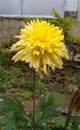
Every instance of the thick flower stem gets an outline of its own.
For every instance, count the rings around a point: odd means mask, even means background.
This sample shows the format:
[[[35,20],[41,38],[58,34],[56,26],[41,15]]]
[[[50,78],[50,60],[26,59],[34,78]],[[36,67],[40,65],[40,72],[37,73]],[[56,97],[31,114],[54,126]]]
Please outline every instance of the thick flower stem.
[[[34,72],[34,77],[33,81],[34,79],[33,86],[33,130],[35,130],[35,99],[36,95],[35,91],[36,93],[35,82],[35,69]]]

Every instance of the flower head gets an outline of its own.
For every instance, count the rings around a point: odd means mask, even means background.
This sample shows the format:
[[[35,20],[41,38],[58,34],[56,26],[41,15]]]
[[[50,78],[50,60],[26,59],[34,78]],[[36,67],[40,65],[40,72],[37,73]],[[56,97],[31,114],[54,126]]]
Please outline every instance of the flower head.
[[[52,68],[54,70],[56,68],[57,68],[61,69],[63,64],[62,58],[68,58],[66,47],[63,42],[64,38],[64,36],[62,34],[62,29],[59,28],[59,27],[52,25],[49,23],[45,21],[41,21],[37,20],[38,21],[32,21],[26,25],[25,26],[24,28],[20,30],[20,35],[18,36],[20,40],[14,44],[13,45],[11,48],[11,51],[15,51],[16,53],[13,57],[12,59],[16,62],[20,60],[22,61],[26,61],[24,62],[29,63],[29,66],[34,68],[37,71],[44,71],[47,75],[48,69],[48,68]]]

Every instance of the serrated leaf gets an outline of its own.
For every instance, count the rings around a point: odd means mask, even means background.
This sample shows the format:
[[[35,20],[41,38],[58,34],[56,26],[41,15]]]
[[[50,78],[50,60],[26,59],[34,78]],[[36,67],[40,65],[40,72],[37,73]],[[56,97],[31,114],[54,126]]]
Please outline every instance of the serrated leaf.
[[[31,128],[32,122],[32,121],[30,117],[24,115],[24,117],[23,115],[19,121],[19,125],[22,127],[27,126],[29,127],[30,126]]]

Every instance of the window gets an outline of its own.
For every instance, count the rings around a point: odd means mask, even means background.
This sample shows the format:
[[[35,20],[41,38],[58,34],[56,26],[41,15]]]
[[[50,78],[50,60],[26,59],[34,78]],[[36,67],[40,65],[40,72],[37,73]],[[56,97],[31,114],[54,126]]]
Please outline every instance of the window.
[[[65,5],[65,17],[73,15],[72,16],[73,18],[77,18],[78,16],[78,8],[79,0],[66,0]]]

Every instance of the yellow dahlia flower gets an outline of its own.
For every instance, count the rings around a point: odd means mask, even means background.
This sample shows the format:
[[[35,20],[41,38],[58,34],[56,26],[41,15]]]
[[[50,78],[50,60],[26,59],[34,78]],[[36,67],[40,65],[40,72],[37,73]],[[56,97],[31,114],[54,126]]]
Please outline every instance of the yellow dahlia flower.
[[[14,44],[11,48],[11,51],[15,51],[16,53],[13,57],[12,59],[16,62],[20,60],[22,61],[26,61],[24,62],[29,63],[29,66],[34,68],[37,71],[44,71],[47,75],[48,69],[48,68],[52,68],[54,70],[56,68],[57,68],[61,69],[63,64],[62,58],[68,58],[66,47],[63,42],[64,38],[64,36],[62,34],[62,29],[59,28],[59,27],[52,25],[49,23],[45,21],[41,21],[37,20],[32,22],[32,21],[26,25],[25,26],[24,28],[20,30],[20,35],[18,36],[20,40]]]

